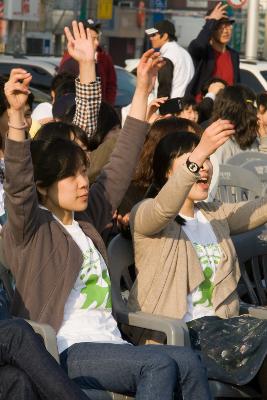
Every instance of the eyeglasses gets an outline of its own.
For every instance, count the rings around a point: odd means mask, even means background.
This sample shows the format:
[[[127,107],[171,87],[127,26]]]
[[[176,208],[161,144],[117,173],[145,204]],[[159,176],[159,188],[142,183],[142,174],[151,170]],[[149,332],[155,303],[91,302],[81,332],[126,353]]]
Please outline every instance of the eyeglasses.
[[[232,30],[233,26],[232,24],[227,23],[223,23],[219,25],[217,29],[217,30],[221,31],[225,29]]]

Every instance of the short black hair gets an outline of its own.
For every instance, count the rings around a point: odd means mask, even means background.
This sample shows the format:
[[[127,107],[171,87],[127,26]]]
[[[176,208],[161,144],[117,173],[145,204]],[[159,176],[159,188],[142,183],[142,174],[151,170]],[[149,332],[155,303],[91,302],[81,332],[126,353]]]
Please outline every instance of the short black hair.
[[[199,136],[193,133],[184,131],[185,132],[181,132],[171,133],[162,138],[156,147],[154,154],[153,161],[153,181],[156,187],[160,190],[164,185],[167,181],[167,175],[171,168],[175,159],[180,156],[186,153],[190,152],[198,145],[200,140]]]
[[[50,90],[52,91],[56,91],[56,90],[63,82],[75,79],[75,77],[73,74],[63,71],[65,72],[61,72],[54,76],[51,82]]]
[[[121,127],[121,122],[119,117],[114,107],[106,102],[102,101],[99,109],[97,125],[96,132],[89,138],[90,144],[90,150],[92,151],[96,149],[103,141],[106,135],[116,126]]]
[[[78,139],[88,151],[89,149],[89,140],[87,134],[78,126],[60,121],[61,122],[50,122],[41,126],[41,127],[37,132],[33,140],[34,141],[40,140],[49,142],[53,141],[57,139],[68,140],[73,140]]]
[[[50,186],[54,183],[70,176],[74,176],[82,165],[87,166],[87,160],[85,152],[75,143],[73,141],[56,138],[56,139],[51,141],[35,140],[31,142],[31,152],[34,174],[34,181],[37,182],[40,187],[46,188]]]
[[[189,95],[185,96],[181,99],[182,112],[185,109],[189,108],[191,105],[193,109],[197,111],[198,109],[197,103],[194,97],[195,96]]]

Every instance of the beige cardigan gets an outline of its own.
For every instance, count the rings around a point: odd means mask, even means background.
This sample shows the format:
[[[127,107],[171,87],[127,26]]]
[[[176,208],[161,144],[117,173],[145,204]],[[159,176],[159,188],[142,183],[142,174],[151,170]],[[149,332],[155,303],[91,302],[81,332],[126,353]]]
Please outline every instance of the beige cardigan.
[[[128,304],[131,310],[141,310],[149,313],[182,319],[187,311],[187,295],[200,285],[204,278],[203,272],[193,246],[179,225],[174,220],[182,206],[192,186],[199,177],[192,173],[185,166],[181,166],[165,185],[155,199],[148,199],[136,205],[131,212],[130,221],[132,233],[134,239],[135,261],[137,272],[137,278],[131,291]],[[230,204],[216,202],[212,203],[197,203],[196,205],[210,222],[216,236],[222,252],[222,259],[215,276],[212,300],[216,315],[226,319],[239,314],[239,301],[236,289],[240,276],[240,272],[236,253],[230,235],[243,232],[261,225],[267,221],[267,197],[255,201]],[[143,331],[131,335],[134,341],[143,343],[146,339]]]

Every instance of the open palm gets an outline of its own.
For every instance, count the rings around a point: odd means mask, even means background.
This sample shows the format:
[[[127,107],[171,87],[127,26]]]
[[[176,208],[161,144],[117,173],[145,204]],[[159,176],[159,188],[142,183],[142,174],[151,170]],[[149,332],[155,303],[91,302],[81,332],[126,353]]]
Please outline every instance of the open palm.
[[[146,52],[142,56],[138,65],[137,70],[138,83],[149,93],[150,93],[154,86],[157,75],[159,70],[166,62],[161,58],[160,53],[154,51],[154,49],[151,49]]]
[[[91,61],[95,59],[95,52],[90,32],[90,28],[85,30],[83,24],[81,23],[78,24],[77,21],[72,21],[72,28],[73,32],[71,33],[70,29],[66,26],[64,30],[68,43],[67,45],[70,56],[78,62],[86,62]]]

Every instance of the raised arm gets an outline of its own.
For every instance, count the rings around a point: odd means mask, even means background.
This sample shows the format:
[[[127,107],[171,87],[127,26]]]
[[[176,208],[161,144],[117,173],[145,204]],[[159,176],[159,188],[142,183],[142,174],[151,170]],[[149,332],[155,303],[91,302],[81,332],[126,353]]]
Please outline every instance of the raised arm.
[[[151,49],[146,52],[142,57],[139,64],[137,72],[137,84],[130,111],[109,162],[105,167],[96,181],[92,186],[90,190],[90,199],[87,212],[97,229],[101,231],[105,225],[110,221],[114,212],[119,205],[130,183],[145,139],[149,124],[145,122],[146,118],[147,104],[148,96],[152,89],[159,69],[164,64],[158,53]]]
[[[231,235],[242,233],[267,223],[267,197],[265,196],[256,200],[243,202],[234,204],[226,203],[222,204],[221,208],[223,211],[223,218],[227,220],[229,227]]]
[[[206,22],[199,34],[189,45],[188,50],[193,59],[196,60],[204,57],[208,47],[212,34],[216,28],[216,26],[219,20],[224,17],[227,17],[226,8],[228,6],[222,3],[220,1],[213,10],[210,15],[205,18]]]
[[[64,29],[67,40],[68,51],[71,57],[78,62],[79,68],[79,78],[76,79],[76,110],[73,122],[76,125],[80,127],[90,136],[95,132],[97,125],[97,119],[101,102],[101,86],[100,81],[96,79],[95,62],[95,52],[89,27],[85,30],[81,21],[78,25],[77,21],[72,21],[72,33],[68,27]]]
[[[4,187],[6,195],[5,199],[8,217],[7,223],[4,229],[8,229],[11,233],[17,245],[27,242],[31,237],[37,227],[38,207],[38,201],[33,176],[33,172],[30,149],[30,140],[26,138],[26,126],[24,116],[24,109],[29,92],[29,84],[31,80],[31,75],[22,69],[12,69],[9,80],[5,85],[5,94],[10,105],[9,116],[9,126],[8,137],[6,141],[5,154],[5,173],[6,179]]]
[[[131,229],[140,234],[145,235],[152,235],[156,234],[165,228],[170,221],[176,217],[183,205],[193,184],[200,178],[200,174],[195,174],[189,171],[185,165],[181,165],[168,180],[155,198],[146,200],[135,207],[131,213],[130,219]],[[233,126],[229,121],[223,120],[218,120],[208,127],[203,134],[199,144],[190,155],[189,159],[201,167],[205,160],[234,133]]]

